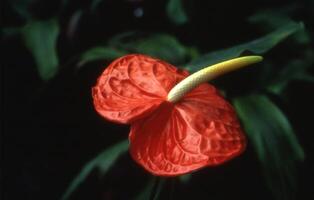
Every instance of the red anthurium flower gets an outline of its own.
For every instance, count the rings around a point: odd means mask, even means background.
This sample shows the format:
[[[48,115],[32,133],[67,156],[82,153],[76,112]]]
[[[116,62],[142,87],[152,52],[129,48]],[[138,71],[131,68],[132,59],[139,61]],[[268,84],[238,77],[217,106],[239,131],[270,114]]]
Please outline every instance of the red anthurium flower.
[[[188,72],[179,69],[163,61],[139,54],[132,54],[117,59],[107,67],[99,78],[96,85],[92,90],[95,108],[99,114],[110,121],[126,124],[131,124],[131,130],[129,135],[130,145],[130,152],[133,159],[151,173],[160,176],[174,176],[187,173],[203,167],[219,165],[240,154],[245,149],[246,140],[233,108],[219,93],[215,87],[205,82],[221,74],[261,60],[261,57],[255,56],[244,57],[224,62],[202,70],[190,76]]]

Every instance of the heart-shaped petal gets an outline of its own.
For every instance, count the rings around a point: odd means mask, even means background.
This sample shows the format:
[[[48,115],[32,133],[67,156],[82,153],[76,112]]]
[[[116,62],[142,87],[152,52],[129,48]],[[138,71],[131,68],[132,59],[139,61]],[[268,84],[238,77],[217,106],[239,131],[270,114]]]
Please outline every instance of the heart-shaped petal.
[[[163,61],[139,54],[132,54],[120,58],[116,60],[107,67],[99,78],[95,87],[93,87],[92,91],[95,109],[105,118],[112,121],[120,123],[129,123],[149,115],[154,110],[163,102],[166,101],[167,95],[169,91],[176,83],[180,81],[188,75],[187,71],[182,71],[171,65]]]
[[[221,164],[240,154],[244,149],[246,145],[246,141],[235,113],[231,105],[220,96],[215,88],[208,84],[202,84],[184,97],[182,100],[174,104],[167,102],[162,103],[150,116],[137,121],[132,125],[130,135],[130,151],[133,158],[146,169],[155,175],[166,176],[174,176],[190,172],[206,166],[212,166]]]
[[[173,176],[187,173],[206,166],[212,166],[221,164],[240,154],[245,149],[246,141],[232,106],[220,96],[216,88],[208,84],[202,84],[187,94],[180,100],[174,104],[166,100],[170,90],[179,82],[187,77],[188,73],[160,60],[143,55],[135,54],[125,56],[116,60],[108,66],[98,80],[97,84],[93,89],[94,104],[97,111],[106,119],[120,123],[131,123],[130,140],[130,152],[135,161],[153,174],[163,176]]]

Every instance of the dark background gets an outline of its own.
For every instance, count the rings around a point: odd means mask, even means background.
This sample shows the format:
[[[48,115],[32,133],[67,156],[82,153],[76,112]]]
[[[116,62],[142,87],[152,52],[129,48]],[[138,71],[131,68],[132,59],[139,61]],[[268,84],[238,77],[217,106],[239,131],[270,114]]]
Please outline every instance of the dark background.
[[[246,19],[260,9],[279,8],[296,1],[228,1],[224,0],[214,1],[187,1],[185,5],[189,19],[188,23],[177,26],[170,22],[165,12],[166,0],[137,0],[105,0],[100,3],[94,12],[84,12],[74,33],[69,38],[67,31],[68,22],[74,11],[88,7],[90,1],[70,1],[66,7],[61,9],[62,1],[36,1],[30,4],[29,9],[35,19],[47,19],[58,14],[61,30],[57,45],[59,59],[62,67],[56,76],[48,82],[42,81],[38,75],[31,55],[18,37],[3,37],[1,44],[2,53],[1,76],[1,199],[7,200],[24,199],[59,199],[69,183],[85,163],[110,145],[127,138],[129,127],[109,123],[100,118],[93,108],[91,96],[91,88],[107,62],[93,62],[78,71],[69,58],[80,53],[86,49],[119,33],[131,30],[139,30],[146,33],[165,32],[175,35],[182,43],[197,47],[202,52],[223,48],[257,37],[262,33],[261,29],[249,23]],[[243,155],[229,163],[220,167],[200,170],[194,173],[190,182],[183,184],[174,179],[167,179],[161,198],[167,200],[171,194],[174,199],[271,199],[272,195],[266,187],[259,164],[253,149],[250,145]],[[295,81],[285,93],[289,98],[289,104],[274,96],[274,101],[284,110],[296,131],[298,138],[306,153],[306,160],[298,166],[299,172],[297,199],[314,199],[313,188],[313,110],[313,84]],[[100,178],[95,170],[73,195],[71,199],[130,199],[136,195],[151,177],[126,154],[120,158],[115,165],[104,178]],[[8,0],[1,3],[1,21],[2,27],[22,26],[26,21],[16,14]],[[294,20],[303,21],[313,35],[313,14],[310,9],[312,1],[298,1],[299,9],[291,16]],[[269,57],[275,56],[285,59],[292,51],[284,43],[280,50],[271,52]],[[134,9],[141,7],[144,12],[142,17],[133,16]],[[238,83],[240,88],[249,88],[244,76],[243,81]],[[246,92],[243,90],[235,90],[234,93]]]

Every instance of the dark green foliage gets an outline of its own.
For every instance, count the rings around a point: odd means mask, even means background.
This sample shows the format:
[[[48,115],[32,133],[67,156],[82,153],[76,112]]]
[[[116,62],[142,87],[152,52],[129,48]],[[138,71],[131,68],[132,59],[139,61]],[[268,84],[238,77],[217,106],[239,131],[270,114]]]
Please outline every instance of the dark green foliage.
[[[48,80],[52,78],[57,73],[58,69],[58,57],[56,49],[57,39],[59,32],[59,27],[58,23],[56,19],[50,19],[52,20],[40,21],[31,21],[23,27],[22,31],[22,35],[26,46],[32,54],[36,63],[37,67],[40,77],[44,80]]]
[[[87,163],[73,180],[64,194],[62,198],[62,200],[67,200],[70,196],[80,185],[87,177],[93,170],[98,169],[101,176],[104,176],[113,165],[121,154],[126,152],[128,148],[128,141],[123,141],[112,146],[102,152],[96,157]]]
[[[140,38],[136,37],[136,32],[131,32],[129,33],[124,33],[116,36],[108,41],[108,45],[101,47],[96,47],[91,49],[87,51],[82,55],[80,63],[82,64],[90,61],[99,60],[111,60],[123,55],[130,53],[138,53],[145,54],[161,59],[168,61],[174,64],[178,64],[182,63],[191,56],[188,48],[181,44],[174,36],[166,34],[155,34]]]
[[[186,23],[188,20],[187,14],[186,14],[181,0],[168,0],[167,9],[167,14],[170,20],[174,23],[178,25],[180,25]]]
[[[267,52],[284,40],[289,36],[303,29],[303,23],[290,22],[292,23],[287,24],[268,34],[255,40],[229,48],[208,53],[194,60],[185,66],[189,71],[197,71],[205,66],[208,66],[213,64],[240,56],[243,52],[247,51],[254,54],[263,54]]]
[[[296,186],[297,182],[296,177],[296,171],[297,161],[304,161],[304,152],[298,141],[288,120],[279,108],[265,95],[251,95],[237,98],[233,101],[237,112],[242,122],[248,136],[260,160],[267,183],[277,199],[287,200],[288,199],[295,199]]]
[[[291,59],[286,65],[279,73],[268,86],[268,90],[278,95],[282,94],[284,90],[288,85],[291,81],[304,81],[314,83],[314,76],[312,75],[308,72],[310,68],[313,68],[314,64],[314,56],[313,58],[314,52],[310,51],[309,49],[306,53],[305,51],[304,57],[300,59]]]
[[[146,185],[143,189],[139,194],[139,195],[135,197],[135,200],[145,200],[150,199],[151,196],[156,182],[157,181],[156,179],[158,178],[154,177],[153,177]]]
[[[42,1],[30,0],[13,0],[8,3],[12,19],[18,21],[12,25],[8,19],[2,31],[3,40],[19,44],[21,49],[10,60],[22,60],[17,67],[11,64],[6,64],[6,71],[13,71],[7,79],[7,91],[13,91],[20,94],[7,99],[9,112],[16,108],[18,114],[13,113],[14,129],[22,114],[24,122],[41,127],[49,132],[45,126],[52,124],[58,127],[56,145],[58,149],[63,135],[70,131],[62,126],[67,123],[56,123],[57,119],[64,114],[67,122],[81,114],[77,108],[83,105],[85,109],[95,114],[80,117],[84,120],[68,125],[73,127],[82,126],[81,122],[86,123],[88,131],[81,133],[85,138],[94,136],[105,129],[106,133],[101,140],[94,139],[100,144],[116,141],[114,132],[103,123],[97,124],[98,117],[92,107],[90,90],[100,72],[106,64],[123,55],[134,53],[146,54],[161,59],[192,72],[216,63],[243,55],[257,54],[264,56],[264,61],[258,65],[258,69],[241,76],[241,81],[233,83],[238,87],[245,87],[246,75],[254,77],[255,84],[244,94],[233,95],[235,87],[223,87],[225,96],[231,99],[249,139],[249,145],[255,150],[242,157],[252,163],[257,160],[268,188],[274,196],[268,199],[284,200],[295,199],[307,189],[299,188],[298,167],[304,165],[311,153],[301,146],[304,135],[298,132],[304,125],[303,119],[291,120],[290,116],[294,117],[294,113],[287,114],[301,105],[293,105],[293,109],[284,106],[294,85],[302,86],[314,83],[313,13],[314,1],[307,0],[302,3],[276,3],[272,1],[264,4],[250,5],[250,9],[243,9],[240,2],[234,3],[223,1],[210,1],[204,2],[177,0],[158,1],[138,0],[114,1],[94,0],[81,2],[72,0],[50,1],[57,5],[50,15],[46,15]],[[128,141],[124,140],[107,148],[93,159],[85,164],[66,190],[65,182],[57,195],[65,200],[84,189],[83,185],[94,170],[98,171],[102,180],[107,180],[111,172],[119,157],[128,151]],[[161,198],[161,193],[167,192],[167,179],[149,177],[142,188],[138,189],[139,193],[127,198],[139,200]],[[37,118],[33,117],[40,110],[44,110],[48,107],[59,108],[64,102],[67,106],[62,107],[65,111],[44,123],[26,122],[53,115],[53,108]],[[191,184],[198,184],[199,179],[194,181],[194,173],[178,177],[180,185],[185,189]],[[246,32],[235,30],[227,34],[215,26],[221,23],[225,26],[237,27],[249,31],[245,38],[240,35]],[[314,94],[311,90],[298,97],[300,104]],[[228,40],[225,44],[236,44],[220,50],[220,41]],[[72,109],[65,103],[75,104],[80,101],[85,102]],[[41,103],[43,93],[48,93],[49,101]],[[216,41],[219,50],[212,51],[211,43]],[[125,180],[131,187],[135,183],[143,180]],[[142,16],[134,16],[135,9],[142,9]],[[13,80],[20,71],[29,73]],[[71,96],[72,90],[79,91],[80,96]],[[98,152],[99,149],[92,151],[85,147],[82,152]],[[27,83],[29,74],[36,81]],[[28,185],[29,177],[23,178],[24,170],[21,177]],[[43,136],[38,143],[48,143]],[[202,188],[212,195],[212,188]],[[56,89],[52,86],[57,82],[62,85]],[[311,125],[307,125],[306,131],[311,134]],[[121,131],[127,138],[127,131],[121,127]],[[119,183],[119,192],[123,193],[124,189]],[[201,177],[206,181],[211,181],[211,177]],[[39,73],[31,74],[30,67]],[[39,103],[46,105],[36,110]],[[241,167],[243,171],[250,170],[245,166]],[[54,90],[68,94],[63,96]],[[71,140],[78,135],[74,131]],[[85,85],[78,88],[77,82]],[[251,183],[260,186],[264,183]],[[5,49],[11,45],[6,42]],[[26,145],[32,147],[33,141]],[[229,36],[224,39],[220,34]],[[233,13],[228,18],[228,11]],[[10,179],[15,172],[8,175]],[[88,81],[81,80],[86,76]],[[225,19],[220,18],[222,12]],[[268,191],[261,187],[260,191]],[[41,131],[40,135],[48,134]],[[69,172],[64,168],[64,174]],[[180,197],[185,197],[184,191]],[[239,180],[239,185],[244,183]],[[305,105],[309,108],[313,105]]]
[[[112,47],[103,47],[99,46],[101,47],[95,47],[90,49],[83,53],[78,64],[80,66],[84,65],[85,63],[97,60],[112,60],[127,54],[127,52],[122,50],[117,49]]]

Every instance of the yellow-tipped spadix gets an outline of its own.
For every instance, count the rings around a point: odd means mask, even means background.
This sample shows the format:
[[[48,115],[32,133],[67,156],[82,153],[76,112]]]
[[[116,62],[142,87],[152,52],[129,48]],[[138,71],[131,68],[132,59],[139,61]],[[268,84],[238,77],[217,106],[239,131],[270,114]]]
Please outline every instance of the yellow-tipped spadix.
[[[201,70],[194,73],[183,80],[173,87],[168,94],[167,98],[169,102],[176,102],[180,100],[184,95],[192,90],[199,85],[214,79],[219,76],[227,73],[241,68],[252,64],[257,63],[263,60],[264,59],[260,56],[243,56],[245,57],[241,57],[229,60],[210,66],[207,67]]]

